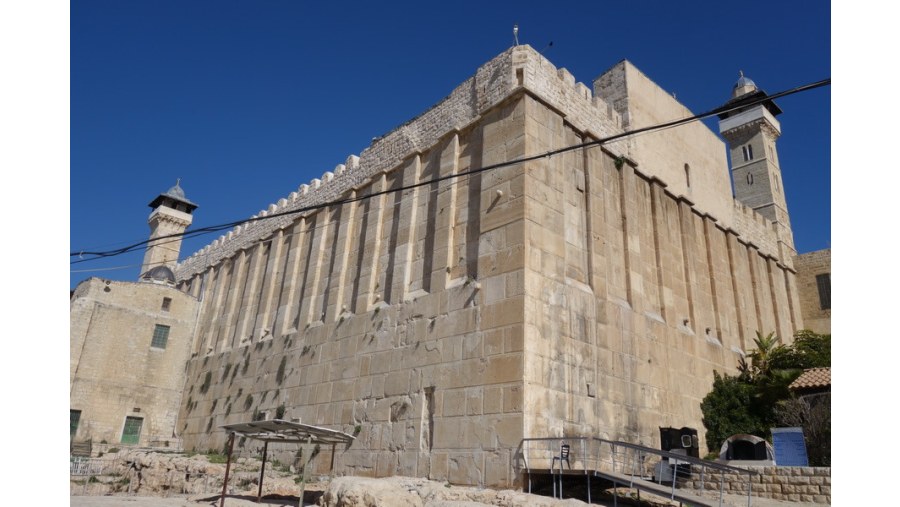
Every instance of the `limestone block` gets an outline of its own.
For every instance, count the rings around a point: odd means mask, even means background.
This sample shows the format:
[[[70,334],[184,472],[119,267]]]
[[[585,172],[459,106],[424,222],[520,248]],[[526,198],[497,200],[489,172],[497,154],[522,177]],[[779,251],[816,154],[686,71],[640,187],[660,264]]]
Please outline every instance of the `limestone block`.
[[[494,329],[484,333],[482,341],[483,347],[483,355],[487,356],[504,353],[505,348],[504,339],[507,335],[508,331],[507,329]]]
[[[463,359],[480,358],[484,356],[483,345],[483,338],[481,333],[469,333],[463,336]]]
[[[418,456],[418,452],[414,451],[401,451],[399,454],[399,475],[414,477],[418,476],[417,470]]]
[[[466,393],[465,389],[454,389],[452,390],[444,391],[443,394],[442,415],[445,417],[464,416],[466,412]]]
[[[448,481],[452,484],[462,484],[466,485],[479,484],[483,483],[482,476],[482,472],[483,464],[482,453],[467,453],[463,454],[457,453],[448,453],[449,471]]]
[[[499,449],[510,449],[515,448],[524,436],[523,421],[521,414],[505,414],[503,415],[486,417],[487,424],[486,431],[487,447]]]
[[[471,388],[466,390],[466,415],[471,416],[481,415],[484,411],[484,407],[483,392],[481,388]]]
[[[401,371],[393,371],[387,374],[384,384],[384,392],[385,396],[398,396],[410,392],[410,372],[403,370]]]
[[[522,352],[524,348],[524,327],[521,325],[514,325],[504,328],[504,353]]]
[[[481,328],[485,330],[497,327],[524,323],[524,296],[517,296],[500,301],[495,304],[485,306],[482,311],[482,317]]]
[[[483,391],[483,413],[488,414],[503,413],[503,388],[499,387],[486,387]]]
[[[449,453],[436,451],[431,453],[430,460],[430,471],[429,478],[433,480],[442,481],[446,481],[449,476]]]
[[[448,417],[446,416],[441,419],[440,423],[435,425],[434,438],[434,447],[441,449],[454,449],[458,448],[461,437],[462,418],[458,417]]]
[[[523,407],[523,388],[520,386],[512,386],[510,387],[503,387],[503,411],[506,413],[516,413],[521,411]]]

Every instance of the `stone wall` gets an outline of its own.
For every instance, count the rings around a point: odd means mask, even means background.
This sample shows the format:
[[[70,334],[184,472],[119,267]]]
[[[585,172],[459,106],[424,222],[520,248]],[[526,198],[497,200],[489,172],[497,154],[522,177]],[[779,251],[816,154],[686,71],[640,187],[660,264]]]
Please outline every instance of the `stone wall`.
[[[624,142],[627,155],[638,163],[642,172],[666,182],[668,190],[674,194],[685,196],[706,212],[712,214],[725,226],[733,226],[731,219],[731,185],[725,146],[721,139],[701,122],[697,121],[670,128],[629,137]],[[627,60],[622,60],[593,81],[595,94],[610,103],[622,118],[624,130],[634,130],[690,117],[695,114],[678,102],[671,92],[660,87]]]
[[[801,324],[793,273],[732,228],[727,228],[682,196],[670,193],[666,184],[596,147],[533,161],[526,166],[525,200],[525,435],[534,436],[592,435],[655,446],[660,426],[701,428],[700,402],[712,386],[713,370],[733,372],[743,351],[751,349],[756,330],[776,331],[780,336],[790,336]],[[566,122],[566,118],[541,101],[526,98],[526,145],[529,153],[539,153],[591,139]]]
[[[746,467],[760,474],[752,476],[751,487],[753,496],[788,501],[831,504],[831,467],[826,467],[768,466],[764,467]],[[724,474],[725,493],[746,494],[748,487],[746,474]],[[704,483],[699,480],[686,481],[682,487],[718,491],[721,476],[712,473]],[[699,479],[699,470],[695,470],[694,478]]]
[[[794,258],[794,262],[797,272],[797,282],[800,295],[800,305],[805,327],[817,333],[826,334],[831,334],[831,309],[822,309],[817,284],[816,275],[831,274],[831,248],[799,255]]]
[[[358,475],[419,475],[462,484],[502,484],[510,482],[509,450],[521,440],[522,352],[522,276],[521,169],[511,169],[479,175],[321,210],[194,277],[202,300],[193,359],[188,363],[185,399],[179,428],[188,449],[221,448],[225,441],[220,426],[261,416],[272,418],[284,404],[284,417],[341,429],[359,438],[340,458],[346,472]],[[357,190],[362,195],[502,161],[522,154],[523,108],[521,100],[513,100],[485,113],[477,125],[449,135]]]
[[[177,429],[188,449],[221,448],[226,439],[221,425],[275,416],[338,429],[358,437],[348,449],[338,449],[343,473],[374,476],[412,475],[459,484],[505,486],[514,483],[511,456],[522,437],[585,434],[652,444],[660,426],[700,426],[699,401],[711,386],[713,369],[730,372],[758,329],[791,336],[800,321],[794,279],[764,237],[755,243],[679,192],[674,194],[651,163],[645,171],[624,156],[623,142],[563,153],[400,191],[412,185],[545,152],[621,132],[621,118],[613,108],[528,47],[519,46],[493,59],[437,106],[374,142],[363,154],[259,213],[259,217],[290,211],[279,218],[242,225],[182,263],[176,272],[182,289],[200,300]],[[699,177],[691,189],[702,193],[716,190]],[[350,198],[341,205],[315,207],[338,197]],[[763,224],[751,234],[765,236]]]

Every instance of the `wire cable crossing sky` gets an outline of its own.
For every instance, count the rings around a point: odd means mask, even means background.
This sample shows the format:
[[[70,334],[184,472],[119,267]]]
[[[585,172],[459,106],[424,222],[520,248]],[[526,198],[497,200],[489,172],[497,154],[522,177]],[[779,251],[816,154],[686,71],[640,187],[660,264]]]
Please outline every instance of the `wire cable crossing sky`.
[[[90,259],[87,252],[104,253],[125,249],[147,239],[147,202],[180,178],[189,198],[200,206],[197,218],[208,224],[240,224],[277,196],[334,168],[352,153],[361,153],[379,134],[389,132],[432,107],[483,64],[515,43],[531,45],[552,63],[586,83],[625,58],[688,109],[696,112],[727,101],[740,70],[763,90],[786,90],[811,79],[831,75],[831,17],[828,3],[784,3],[765,0],[756,3],[757,11],[779,13],[755,20],[743,5],[714,2],[581,5],[577,17],[568,10],[524,2],[458,3],[456,8],[408,2],[321,5],[295,2],[256,4],[188,2],[117,2],[109,0],[87,0],[70,6],[70,248],[72,262]],[[785,101],[779,155],[797,251],[804,252],[830,247],[830,87],[822,87]],[[140,266],[142,251],[90,260],[99,277],[110,267]],[[185,234],[181,252],[195,252],[207,245],[200,228]],[[95,273],[78,269],[70,272],[70,288]],[[138,267],[120,276],[137,279]],[[716,133],[715,118],[703,122]],[[717,28],[687,30],[685,26]]]
[[[417,183],[355,197],[335,200],[262,216],[255,217],[163,236],[150,240],[141,241],[120,249],[99,252],[85,251],[73,252],[69,255],[79,257],[73,264],[124,254],[151,243],[156,245],[165,244],[164,240],[185,237],[193,237],[221,231],[243,224],[303,213],[332,206],[337,206],[361,201],[375,197],[413,189],[444,181],[553,156],[578,149],[593,147],[631,136],[670,128],[707,118],[719,114],[764,103],[778,98],[829,85],[832,80],[828,78],[763,97],[734,106],[723,105],[706,112],[689,117],[625,132],[589,142],[577,144],[531,156],[482,167],[421,181]],[[85,260],[84,255],[94,256]]]

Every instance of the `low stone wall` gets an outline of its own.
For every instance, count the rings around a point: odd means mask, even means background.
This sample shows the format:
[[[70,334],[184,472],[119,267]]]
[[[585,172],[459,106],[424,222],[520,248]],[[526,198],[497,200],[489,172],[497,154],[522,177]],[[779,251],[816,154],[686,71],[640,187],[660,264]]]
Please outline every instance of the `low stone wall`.
[[[752,493],[754,497],[761,497],[779,500],[831,504],[831,467],[766,466],[764,467],[745,467],[759,473],[752,478]],[[695,469],[693,479],[684,483],[683,488],[718,490],[721,478],[718,474],[707,475],[705,482],[700,481],[699,469]],[[748,486],[745,474],[725,474],[724,479],[725,493],[738,494],[746,494]]]

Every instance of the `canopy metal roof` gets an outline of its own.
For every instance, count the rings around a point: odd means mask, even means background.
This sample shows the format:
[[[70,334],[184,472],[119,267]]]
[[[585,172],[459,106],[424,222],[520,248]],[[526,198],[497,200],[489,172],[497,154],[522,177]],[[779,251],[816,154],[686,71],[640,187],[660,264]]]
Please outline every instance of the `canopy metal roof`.
[[[272,442],[335,444],[348,444],[355,440],[354,436],[335,430],[304,424],[277,419],[271,420],[248,422],[221,426],[226,430],[248,438]]]

